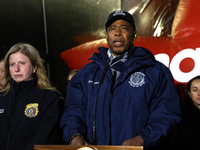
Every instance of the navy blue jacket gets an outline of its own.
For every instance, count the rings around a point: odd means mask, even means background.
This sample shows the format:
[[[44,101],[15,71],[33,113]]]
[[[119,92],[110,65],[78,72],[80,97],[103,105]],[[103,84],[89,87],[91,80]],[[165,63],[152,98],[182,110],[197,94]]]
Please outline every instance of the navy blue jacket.
[[[110,67],[107,72],[103,84],[101,84],[98,94],[96,113],[96,136],[98,141],[97,145],[122,145],[125,140],[135,137],[136,135],[140,135],[144,141],[144,146],[153,145],[159,141],[179,123],[181,114],[180,110],[179,97],[173,78],[169,69],[160,62],[156,61],[152,53],[145,48],[137,47],[135,52],[124,64],[124,70],[115,83],[112,82],[112,75]],[[64,109],[64,113],[61,120],[61,126],[64,131],[64,139],[67,143],[71,135],[77,133],[81,133],[87,142],[92,137],[93,115],[94,114],[95,102],[99,81],[105,65],[109,60],[107,56],[107,48],[99,48],[99,53],[94,53],[92,59],[93,61],[85,66],[73,77],[70,83]]]

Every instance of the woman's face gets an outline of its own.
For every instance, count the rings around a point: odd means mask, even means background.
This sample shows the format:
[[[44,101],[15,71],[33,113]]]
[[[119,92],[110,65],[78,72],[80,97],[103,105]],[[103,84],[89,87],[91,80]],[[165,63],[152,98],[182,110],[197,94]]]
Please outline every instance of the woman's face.
[[[17,52],[12,54],[11,54],[9,58],[9,68],[10,74],[13,80],[15,80],[17,82],[32,80],[34,76],[34,72],[36,71],[37,67],[33,67],[28,57],[21,53],[22,52]]]
[[[196,106],[200,109],[200,79],[198,79],[194,80],[191,84],[190,89],[190,91],[188,91],[189,94],[192,100]]]

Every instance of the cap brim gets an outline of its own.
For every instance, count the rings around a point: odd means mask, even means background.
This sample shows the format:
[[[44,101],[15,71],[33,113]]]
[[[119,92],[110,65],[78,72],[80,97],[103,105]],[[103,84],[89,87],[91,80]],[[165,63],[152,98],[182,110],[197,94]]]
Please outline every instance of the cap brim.
[[[128,21],[130,24],[130,21],[126,18],[123,16],[116,16],[114,17],[108,21],[105,25],[107,26],[105,27],[108,27],[114,22],[117,20],[121,20],[120,19]]]

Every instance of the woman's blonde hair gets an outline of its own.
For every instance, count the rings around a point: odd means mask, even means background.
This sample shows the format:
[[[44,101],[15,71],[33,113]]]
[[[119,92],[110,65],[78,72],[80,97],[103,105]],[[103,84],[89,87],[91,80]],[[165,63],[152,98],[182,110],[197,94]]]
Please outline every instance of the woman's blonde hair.
[[[22,43],[18,43],[14,45],[13,45],[7,53],[4,58],[5,66],[5,76],[4,74],[5,80],[5,85],[3,86],[2,91],[7,91],[6,94],[10,89],[10,81],[11,77],[9,69],[9,59],[10,55],[15,53],[18,52],[19,52],[28,57],[33,67],[37,67],[37,70],[34,75],[37,79],[38,78],[37,84],[40,89],[46,89],[55,90],[55,88],[51,87],[51,86],[48,79],[46,75],[46,71],[44,67],[43,63],[38,51],[31,45],[30,44]]]

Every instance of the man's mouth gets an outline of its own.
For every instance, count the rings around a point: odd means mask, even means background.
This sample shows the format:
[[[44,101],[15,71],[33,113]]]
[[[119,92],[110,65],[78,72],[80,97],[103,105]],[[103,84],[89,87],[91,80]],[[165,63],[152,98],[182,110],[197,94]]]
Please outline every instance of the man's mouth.
[[[121,41],[114,41],[113,44],[118,47],[123,45],[123,42]]]

